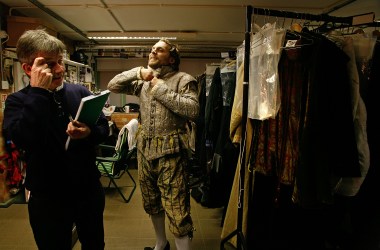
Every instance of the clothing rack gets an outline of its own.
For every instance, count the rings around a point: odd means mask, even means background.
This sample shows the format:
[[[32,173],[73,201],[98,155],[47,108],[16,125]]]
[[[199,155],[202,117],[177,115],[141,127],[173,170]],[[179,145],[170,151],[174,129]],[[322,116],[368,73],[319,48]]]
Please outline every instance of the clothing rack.
[[[306,13],[288,12],[290,11],[275,10],[260,8],[253,8],[253,14],[256,15],[272,16],[277,17],[281,17],[293,19],[307,20],[314,21],[320,21],[337,23],[352,24],[352,17],[339,17],[331,16],[327,14],[322,14],[318,15]]]
[[[280,17],[299,20],[305,20],[319,22],[324,22],[321,27],[312,31],[316,31],[323,32],[328,30],[335,29],[341,29],[349,27],[359,26],[372,27],[379,27],[379,23],[374,21],[375,17],[375,13],[371,12],[357,15],[345,17],[339,17],[333,16],[326,14],[319,14],[301,13],[278,10],[275,10],[259,8],[253,8],[253,15],[258,15],[269,16]]]
[[[244,49],[245,47],[244,56],[243,93],[242,106],[242,128],[241,132],[242,136],[242,140],[240,143],[240,153],[241,157],[240,164],[240,180],[239,189],[240,203],[238,209],[238,213],[237,228],[223,239],[221,241],[220,249],[223,250],[225,243],[235,236],[237,236],[237,249],[247,250],[248,249],[242,229],[244,200],[245,174],[245,170],[246,154],[245,150],[246,142],[246,137],[248,105],[248,98],[250,51],[251,26],[252,14],[257,15],[280,17],[329,23],[337,24],[341,24],[340,28],[376,23],[374,21],[375,16],[373,12],[364,14],[346,17],[337,17],[324,14],[318,15],[306,13],[301,13],[261,8],[254,8],[250,5],[246,7],[246,15]],[[249,183],[253,183],[251,181],[252,175],[249,175]]]

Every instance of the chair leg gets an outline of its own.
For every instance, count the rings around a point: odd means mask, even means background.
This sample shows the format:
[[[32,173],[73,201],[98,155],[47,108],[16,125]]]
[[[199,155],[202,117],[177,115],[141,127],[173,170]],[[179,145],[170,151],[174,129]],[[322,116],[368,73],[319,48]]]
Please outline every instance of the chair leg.
[[[110,188],[111,184],[112,183],[125,202],[128,203],[130,200],[136,189],[137,185],[134,179],[130,173],[127,168],[125,170],[130,178],[132,180],[133,184],[132,186],[125,186],[128,187],[133,187],[131,192],[127,198],[126,197],[123,193],[121,189],[117,184],[115,180],[114,176],[109,173],[106,168],[102,163],[100,163],[104,171],[109,179],[108,187],[106,188]],[[117,178],[118,179],[120,176]]]
[[[125,197],[123,193],[119,187],[117,185],[115,181],[111,176],[110,179],[113,184],[119,193],[122,197],[125,202],[128,203],[130,199],[130,196],[127,200]]]
[[[126,170],[126,171],[133,183],[133,188],[131,192],[128,197],[129,198],[126,198],[122,191],[116,183],[114,179],[111,175],[108,174],[108,178],[110,179],[110,184],[112,181],[112,183],[117,190],[118,192],[126,203],[128,203],[132,197],[137,186],[137,185],[134,179],[128,170]],[[107,186],[110,187],[110,186],[111,185]]]
[[[126,169],[126,171],[133,183],[133,188],[128,199],[128,201],[130,200],[137,186],[137,185],[134,179],[130,173],[128,169]]]

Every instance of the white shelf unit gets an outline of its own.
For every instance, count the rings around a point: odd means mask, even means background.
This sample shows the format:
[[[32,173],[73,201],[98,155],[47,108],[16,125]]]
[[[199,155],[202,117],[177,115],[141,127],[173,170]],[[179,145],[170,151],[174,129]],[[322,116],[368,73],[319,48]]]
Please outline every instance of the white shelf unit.
[[[66,70],[65,77],[65,81],[76,84],[82,84],[87,87],[91,91],[95,91],[96,84],[95,81],[93,69],[90,66],[70,60],[64,59]],[[12,83],[8,83],[13,86],[12,91],[17,91],[25,87],[29,82],[29,80],[22,69],[15,52],[14,49],[8,49],[3,50],[2,57],[3,65],[0,65],[3,72],[10,66],[12,67]]]
[[[77,84],[82,84],[87,87],[90,91],[94,91],[95,89],[95,81],[93,71],[91,67],[87,65],[73,61],[66,59],[64,59],[65,65],[66,67],[65,80],[70,83]]]

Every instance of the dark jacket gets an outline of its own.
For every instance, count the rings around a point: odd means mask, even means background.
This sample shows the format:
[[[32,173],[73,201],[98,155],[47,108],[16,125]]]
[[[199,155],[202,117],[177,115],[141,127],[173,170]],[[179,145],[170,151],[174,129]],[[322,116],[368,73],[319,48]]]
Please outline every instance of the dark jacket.
[[[96,150],[96,145],[103,141],[107,138],[109,131],[108,121],[102,113],[96,125],[90,126],[92,132],[88,138],[79,140],[71,140],[69,148],[65,151],[65,144],[68,137],[66,131],[69,120],[69,114],[75,117],[81,98],[92,94],[86,88],[78,84],[65,83],[62,89],[54,94],[48,90],[29,86],[8,96],[5,103],[3,126],[4,137],[14,143],[16,147],[25,151],[26,171],[25,187],[33,193],[38,193],[42,195],[53,195],[57,197],[64,195],[72,196],[73,192],[78,194],[88,191],[97,186],[100,174],[95,164]]]

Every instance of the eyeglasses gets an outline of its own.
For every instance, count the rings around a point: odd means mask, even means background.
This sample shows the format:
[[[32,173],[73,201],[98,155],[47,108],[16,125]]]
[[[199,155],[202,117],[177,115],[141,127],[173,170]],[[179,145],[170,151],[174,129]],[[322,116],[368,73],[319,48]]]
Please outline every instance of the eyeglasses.
[[[63,117],[65,115],[64,110],[62,104],[63,97],[61,93],[58,93],[61,91],[54,91],[53,94],[53,99],[54,101],[57,105],[57,113],[58,117]]]

